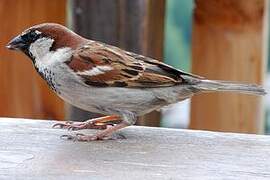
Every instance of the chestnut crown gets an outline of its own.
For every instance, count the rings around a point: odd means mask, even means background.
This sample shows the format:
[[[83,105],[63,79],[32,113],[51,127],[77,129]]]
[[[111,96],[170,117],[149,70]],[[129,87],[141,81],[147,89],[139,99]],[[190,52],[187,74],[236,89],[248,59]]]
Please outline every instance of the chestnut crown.
[[[66,27],[59,24],[53,23],[44,23],[42,24],[36,25],[29,28],[25,30],[19,35],[14,38],[8,43],[6,47],[9,49],[14,50],[19,50],[23,52],[27,55],[31,57],[31,55],[29,51],[31,44],[42,38],[48,38],[53,40],[53,44],[49,49],[53,51],[59,48],[65,47],[69,47],[73,49],[74,49],[80,44],[86,41],[86,39],[78,35],[67,28]]]

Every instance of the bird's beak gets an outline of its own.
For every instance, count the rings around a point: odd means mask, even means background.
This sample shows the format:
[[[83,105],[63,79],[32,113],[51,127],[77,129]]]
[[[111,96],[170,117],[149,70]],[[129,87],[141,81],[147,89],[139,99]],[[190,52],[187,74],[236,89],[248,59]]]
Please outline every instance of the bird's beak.
[[[25,48],[26,42],[20,37],[22,36],[18,36],[14,38],[6,45],[6,49],[7,48],[11,50],[21,50],[24,46]]]

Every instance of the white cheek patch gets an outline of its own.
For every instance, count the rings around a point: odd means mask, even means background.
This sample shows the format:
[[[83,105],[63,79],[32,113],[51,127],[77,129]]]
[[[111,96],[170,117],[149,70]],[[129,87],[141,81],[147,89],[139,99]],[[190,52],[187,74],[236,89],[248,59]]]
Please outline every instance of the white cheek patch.
[[[75,74],[81,75],[94,76],[106,73],[108,71],[110,71],[114,69],[110,66],[103,65],[105,66],[97,66],[92,68],[92,69],[80,72],[78,72]]]
[[[56,66],[60,63],[67,61],[72,55],[72,51],[71,48],[65,47],[66,48],[62,48],[55,50],[57,51],[51,51],[49,52],[41,58],[36,59],[35,64],[39,69],[43,69],[48,67],[51,66]]]
[[[37,68],[41,71],[42,71],[50,66],[53,66],[61,62],[67,61],[71,56],[72,52],[71,48],[67,47],[60,48],[55,51],[50,51],[51,46],[52,47],[54,40],[50,38],[49,38],[44,37],[37,40],[33,43],[30,45],[29,50],[35,59],[35,64]]]
[[[44,38],[41,38],[37,40],[31,44],[29,50],[32,55],[37,59],[40,59],[50,52],[50,49],[53,44],[54,40],[50,38],[42,37]]]

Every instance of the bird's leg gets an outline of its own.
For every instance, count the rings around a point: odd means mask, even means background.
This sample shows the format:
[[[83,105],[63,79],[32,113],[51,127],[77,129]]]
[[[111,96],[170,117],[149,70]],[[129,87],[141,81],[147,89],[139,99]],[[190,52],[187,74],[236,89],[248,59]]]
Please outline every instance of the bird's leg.
[[[62,123],[57,123],[53,125],[53,128],[57,127],[62,128],[64,128],[69,130],[73,130],[90,129],[106,129],[107,127],[107,125],[112,125],[118,123],[121,121],[119,116],[113,115],[111,116],[106,116],[93,119],[88,120],[84,122],[77,122],[69,121]]]
[[[62,137],[66,138],[70,140],[79,141],[89,141],[102,140],[106,139],[111,136],[114,132],[125,127],[131,125],[123,121],[122,122],[114,126],[112,126],[93,135],[75,134],[77,135],[63,135]]]

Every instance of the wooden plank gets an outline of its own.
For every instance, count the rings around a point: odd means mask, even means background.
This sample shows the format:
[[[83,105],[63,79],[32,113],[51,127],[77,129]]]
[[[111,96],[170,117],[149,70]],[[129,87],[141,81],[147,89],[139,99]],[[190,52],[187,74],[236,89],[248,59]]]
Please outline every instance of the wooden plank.
[[[32,25],[44,22],[55,22],[63,24],[65,23],[65,19],[66,11],[65,13],[66,0],[60,0],[56,1],[52,0],[0,0],[0,6],[1,28],[0,33],[0,54],[1,58],[0,65],[0,80],[1,84],[0,93],[0,116],[22,117],[35,118],[48,118],[63,119],[64,117],[63,102],[52,93],[48,88],[45,82],[38,76],[27,57],[22,54],[9,51],[4,47],[10,39],[26,28]]]
[[[118,1],[114,0],[110,1],[102,0],[72,0],[72,27],[75,31],[84,36],[91,39],[100,41],[123,48],[123,49],[145,55],[153,57],[158,59],[162,59],[163,51],[163,38],[164,24],[165,4],[165,0],[136,0],[138,1],[130,0],[122,0]],[[139,124],[154,126],[159,126],[159,113],[152,113],[144,118],[145,120],[140,121]],[[75,118],[76,116],[87,115],[84,111],[80,112],[76,108],[71,110],[70,118]]]
[[[210,79],[230,80],[253,83],[262,84],[265,71],[266,56],[263,52],[268,38],[265,37],[267,23],[263,23],[267,13],[267,7],[264,0],[196,0],[196,2],[193,19],[192,62],[192,72],[204,76]],[[225,93],[216,93],[214,94],[206,94],[194,97],[192,100],[191,111],[191,128],[224,131],[257,133],[263,131],[262,102],[261,98],[245,95]]]
[[[12,179],[24,177],[28,179],[113,179],[194,179],[228,179],[232,180],[251,179],[255,179],[266,180],[270,178],[270,136],[212,132],[189,130],[181,130],[161,128],[139,127],[135,126],[123,129],[120,133],[128,139],[110,140],[84,143],[64,140],[58,137],[63,134],[72,133],[65,130],[55,129],[51,129],[52,121],[36,121],[17,119],[0,119],[0,179]],[[84,131],[84,133],[93,133],[93,131]]]

